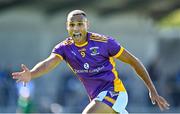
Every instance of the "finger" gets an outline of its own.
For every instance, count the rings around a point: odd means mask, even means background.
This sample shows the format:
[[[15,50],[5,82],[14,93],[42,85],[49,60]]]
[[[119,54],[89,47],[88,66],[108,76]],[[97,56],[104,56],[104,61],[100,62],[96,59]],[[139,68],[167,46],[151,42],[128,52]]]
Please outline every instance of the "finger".
[[[168,105],[163,106],[165,107],[165,109],[169,110],[170,109]]]
[[[12,76],[16,76],[20,75],[20,72],[14,72],[13,71]]]
[[[26,87],[27,83],[25,82],[23,82],[23,86]]]
[[[151,99],[152,104],[155,105],[156,104],[155,100]]]
[[[170,106],[170,105],[165,99],[161,97],[160,101],[161,99],[161,102],[164,102],[162,103],[168,106]]]
[[[161,111],[163,111],[163,107],[160,102],[157,101],[157,103]]]
[[[169,107],[171,105],[168,103],[165,104]]]
[[[157,103],[154,101],[152,101],[152,104],[155,105]]]
[[[159,97],[159,99],[157,101],[159,108],[160,106],[161,111],[163,111],[165,109],[169,109],[169,108],[168,104],[165,103],[167,103],[165,99],[163,97]]]
[[[169,106],[165,104],[161,104],[161,105],[163,108],[164,109],[169,109]]]
[[[22,80],[19,79],[15,82],[18,83]]]
[[[169,104],[168,104],[165,102],[161,102],[162,105],[164,109],[169,109]]]
[[[13,76],[13,79],[20,79],[20,76]]]
[[[155,100],[151,97],[151,101],[154,106],[156,104]]]
[[[169,105],[170,106],[168,102],[162,97],[159,98],[161,99],[159,99],[161,104],[162,104],[164,108],[169,109]]]
[[[169,109],[169,104],[163,103],[162,104],[165,109]]]
[[[21,66],[23,70],[28,71],[29,70],[23,63]]]
[[[19,72],[14,72],[16,73],[12,73],[12,74],[13,77],[11,78],[16,79],[20,79],[21,75],[21,73]]]

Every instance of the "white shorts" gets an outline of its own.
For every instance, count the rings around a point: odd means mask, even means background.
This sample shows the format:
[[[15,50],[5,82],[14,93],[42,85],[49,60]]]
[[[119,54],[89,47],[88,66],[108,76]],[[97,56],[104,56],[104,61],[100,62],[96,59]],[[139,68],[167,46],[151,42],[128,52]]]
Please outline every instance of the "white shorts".
[[[125,108],[126,108],[128,101],[128,95],[126,91],[121,92],[107,91],[102,91],[102,92],[98,94],[98,95],[94,100],[100,101],[106,104],[111,107],[117,112],[119,112],[121,114],[128,114],[128,113]]]

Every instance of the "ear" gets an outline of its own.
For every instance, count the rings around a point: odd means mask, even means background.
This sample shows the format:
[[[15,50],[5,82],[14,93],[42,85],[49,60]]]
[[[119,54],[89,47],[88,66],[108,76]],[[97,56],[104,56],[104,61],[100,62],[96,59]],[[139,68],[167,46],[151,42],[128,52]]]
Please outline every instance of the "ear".
[[[88,30],[90,26],[90,22],[88,21],[87,21],[87,28]]]
[[[66,22],[66,28],[68,31],[68,22]]]

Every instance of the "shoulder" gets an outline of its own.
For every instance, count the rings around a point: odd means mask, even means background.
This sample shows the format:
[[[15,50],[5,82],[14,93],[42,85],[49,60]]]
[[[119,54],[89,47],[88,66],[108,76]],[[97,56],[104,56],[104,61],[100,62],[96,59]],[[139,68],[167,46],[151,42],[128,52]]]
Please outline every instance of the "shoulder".
[[[67,38],[63,41],[58,44],[63,45],[65,46],[70,45],[74,43],[72,39],[72,38],[69,37]]]
[[[110,36],[105,35],[97,33],[90,32],[90,38],[89,36],[90,40],[92,40],[94,41],[107,43],[118,42],[115,40],[116,39]]]
[[[66,39],[60,42],[55,46],[58,47],[64,47],[70,45],[74,43],[72,39],[70,38],[66,38]]]
[[[90,35],[89,39],[95,41],[99,42],[103,42],[107,43],[109,38],[109,37],[102,34],[95,33],[91,32]]]

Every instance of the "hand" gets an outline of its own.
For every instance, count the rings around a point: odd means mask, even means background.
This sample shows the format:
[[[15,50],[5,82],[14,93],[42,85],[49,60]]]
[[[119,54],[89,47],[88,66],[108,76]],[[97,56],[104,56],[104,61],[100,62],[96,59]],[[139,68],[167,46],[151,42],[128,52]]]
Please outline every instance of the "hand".
[[[27,85],[25,84],[31,80],[31,74],[29,69],[23,64],[21,65],[22,71],[20,72],[14,72],[12,73],[13,79],[14,79],[18,80],[15,82],[23,82],[24,86]]]
[[[169,109],[169,105],[170,106],[168,102],[161,96],[160,97],[156,91],[152,91],[148,93],[150,94],[149,95],[153,105],[157,104],[162,112],[164,109]]]

